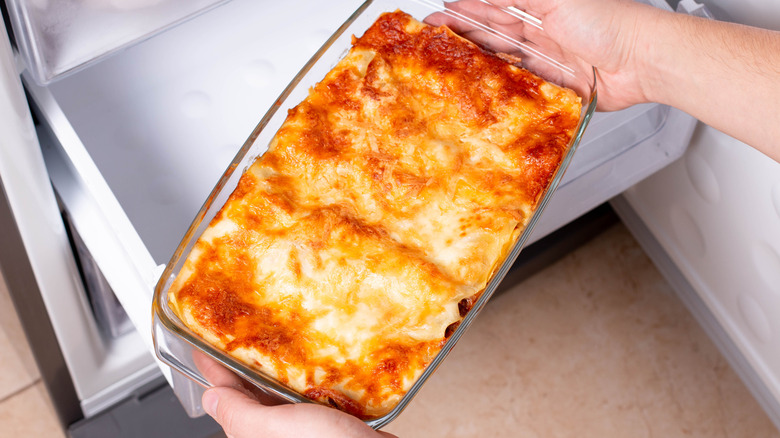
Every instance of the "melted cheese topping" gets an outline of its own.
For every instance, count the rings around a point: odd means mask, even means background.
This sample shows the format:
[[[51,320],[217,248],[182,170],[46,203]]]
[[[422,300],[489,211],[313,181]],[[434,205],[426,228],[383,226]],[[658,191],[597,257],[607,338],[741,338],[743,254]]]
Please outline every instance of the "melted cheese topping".
[[[234,192],[196,244],[169,292],[169,303],[187,326],[211,343],[313,400],[329,403],[364,419],[379,417],[393,408],[439,351],[453,329],[483,289],[527,223],[565,153],[580,116],[579,97],[485,51],[446,29],[427,26],[400,12],[382,15],[363,37],[353,40],[353,48],[289,115],[264,154],[245,172]]]

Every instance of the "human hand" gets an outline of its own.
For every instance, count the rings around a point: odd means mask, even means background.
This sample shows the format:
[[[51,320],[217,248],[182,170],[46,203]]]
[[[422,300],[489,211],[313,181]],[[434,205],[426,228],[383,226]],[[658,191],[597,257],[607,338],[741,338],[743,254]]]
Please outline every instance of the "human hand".
[[[597,68],[598,95],[598,106],[599,110],[616,110],[649,100],[646,92],[647,67],[648,57],[643,55],[649,50],[647,30],[662,12],[651,7],[628,0],[491,0],[489,4],[480,0],[461,0],[446,4],[447,8],[472,18],[494,29],[529,39],[539,45],[547,52],[567,60],[577,58]],[[484,37],[479,30],[444,14],[434,14],[425,21],[435,25],[446,24],[455,31],[480,42]],[[541,28],[524,22],[497,7],[515,7],[541,20]]]
[[[197,352],[194,357],[197,366],[203,375],[214,387],[207,390],[202,397],[203,407],[223,428],[229,438],[250,438],[261,437],[265,438],[308,437],[326,438],[330,437],[349,438],[386,438],[395,436],[385,432],[375,431],[358,419],[335,409],[315,404],[281,404],[240,379],[234,374],[216,362]]]
[[[596,68],[599,110],[617,110],[639,103],[656,102],[673,106],[742,141],[780,163],[780,124],[775,122],[780,111],[780,88],[777,83],[780,66],[780,32],[672,13],[629,0],[461,0],[446,4],[447,8],[460,13],[484,25],[536,43],[545,51],[581,67],[579,60]],[[496,41],[480,41],[486,37],[475,25],[466,25],[445,14],[437,13],[425,20],[434,25],[447,24],[455,31],[490,47]],[[529,24],[498,8],[512,6],[541,20],[541,27]],[[578,91],[577,87],[567,83],[565,78],[544,78]],[[508,48],[498,45],[498,51]]]

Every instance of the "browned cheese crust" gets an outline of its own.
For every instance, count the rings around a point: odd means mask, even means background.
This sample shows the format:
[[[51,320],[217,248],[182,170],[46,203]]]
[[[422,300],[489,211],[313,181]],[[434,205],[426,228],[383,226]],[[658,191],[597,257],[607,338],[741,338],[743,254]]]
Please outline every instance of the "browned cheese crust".
[[[354,39],[351,50],[288,116],[268,148],[242,176],[237,188],[198,241],[169,292],[170,306],[193,331],[219,348],[313,400],[328,403],[364,419],[380,417],[394,407],[437,354],[452,331],[482,291],[526,225],[565,154],[579,120],[580,100],[573,92],[551,84],[455,35],[448,28],[426,26],[400,11],[382,15],[362,37]]]

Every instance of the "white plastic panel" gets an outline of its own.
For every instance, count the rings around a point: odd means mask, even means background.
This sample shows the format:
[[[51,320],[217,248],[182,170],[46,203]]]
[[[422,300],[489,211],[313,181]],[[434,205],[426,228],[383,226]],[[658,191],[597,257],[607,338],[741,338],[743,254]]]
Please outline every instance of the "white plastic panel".
[[[133,330],[115,337],[107,337],[97,325],[97,319],[90,309],[87,294],[77,277],[77,289],[68,294],[61,279],[55,278],[51,281],[58,281],[58,287],[41,288],[42,295],[48,296],[52,304],[49,313],[52,320],[60,319],[67,308],[77,303],[86,309],[81,316],[59,327],[58,338],[61,351],[68,360],[68,366],[85,417],[92,416],[126,397],[139,386],[159,377],[160,373],[150,349],[151,340],[147,332]],[[103,256],[98,267],[117,278],[116,271],[121,268],[125,273],[115,288],[127,309],[147,309],[143,289],[138,289],[139,280],[128,260],[126,252],[116,250],[119,244],[104,215],[97,209],[89,190],[85,189],[83,182],[47,132],[39,130],[39,138],[49,177],[57,189],[58,197],[69,207],[69,214],[76,232],[83,232],[94,256]],[[136,311],[134,323],[141,324],[147,312]],[[151,276],[154,266],[150,264],[147,274]],[[74,265],[72,275],[78,277],[79,273]],[[131,304],[126,297],[135,298]]]
[[[707,126],[701,125],[696,131],[690,147],[682,159],[627,191],[625,198],[688,281],[725,331],[777,402],[780,396],[780,164],[749,147]]]

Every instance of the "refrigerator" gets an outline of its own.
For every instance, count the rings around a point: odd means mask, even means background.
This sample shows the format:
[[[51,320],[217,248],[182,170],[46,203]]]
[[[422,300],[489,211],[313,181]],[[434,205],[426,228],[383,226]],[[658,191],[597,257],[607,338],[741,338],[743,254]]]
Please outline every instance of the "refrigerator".
[[[213,436],[220,429],[206,417],[190,419],[178,400],[194,399],[191,384],[154,359],[151,335],[151,297],[162,270],[203,202],[252,129],[294,75],[363,1],[357,0],[268,2],[264,1],[92,0],[88,1],[6,0],[0,51],[0,263],[58,415],[74,437],[97,431],[116,436],[143,436],[145,430],[170,430],[170,436]],[[576,237],[564,232],[609,207],[621,218],[772,419],[780,428],[780,164],[674,108],[646,103],[613,113],[596,113],[570,167],[529,242],[540,247]],[[780,28],[780,3],[769,0],[706,0],[702,2],[647,0],[655,7],[771,28]],[[152,413],[163,409],[175,412],[168,424],[160,424]]]

